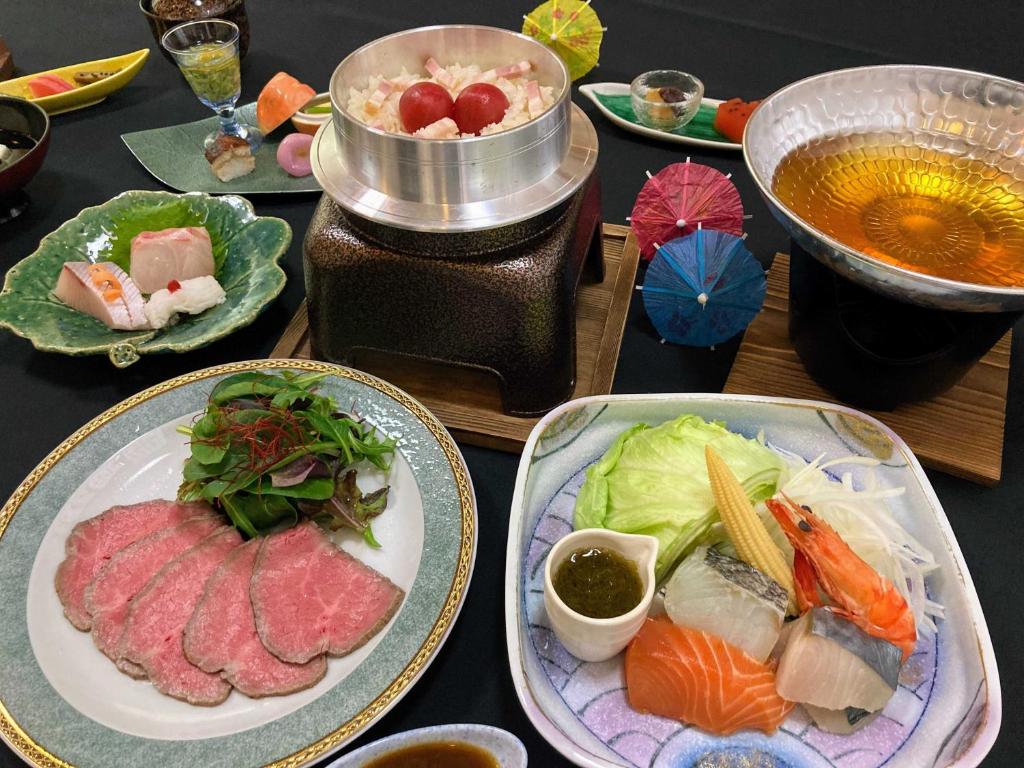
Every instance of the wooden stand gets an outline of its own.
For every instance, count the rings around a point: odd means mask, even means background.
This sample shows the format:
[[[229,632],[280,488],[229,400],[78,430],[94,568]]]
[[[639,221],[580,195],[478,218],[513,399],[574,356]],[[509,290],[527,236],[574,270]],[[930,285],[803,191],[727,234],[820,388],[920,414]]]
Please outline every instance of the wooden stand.
[[[483,372],[433,364],[410,359],[365,353],[355,362],[359,368],[382,378],[410,393],[434,413],[458,441],[513,452],[520,452],[538,418],[513,417],[502,413],[496,379]],[[573,398],[610,393],[615,371],[639,256],[638,244],[628,227],[603,224],[605,279],[601,284],[580,283],[577,298],[577,377]],[[306,309],[304,302],[270,355],[275,358],[310,358],[309,330]]]
[[[892,411],[868,412],[892,429],[905,440],[924,466],[991,486],[1000,480],[1010,357],[1011,333],[1007,333],[952,389],[934,399],[900,407]],[[762,311],[747,330],[724,389],[726,393],[769,395],[830,401],[835,399],[808,377],[788,337],[789,256],[778,253],[768,275],[767,297]]]

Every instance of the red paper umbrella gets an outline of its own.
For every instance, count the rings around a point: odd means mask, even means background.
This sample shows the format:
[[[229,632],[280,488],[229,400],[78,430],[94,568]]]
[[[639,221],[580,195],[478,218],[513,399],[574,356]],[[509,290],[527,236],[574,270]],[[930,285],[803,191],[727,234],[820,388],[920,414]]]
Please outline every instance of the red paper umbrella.
[[[686,162],[669,165],[653,176],[647,172],[648,178],[637,197],[630,219],[631,226],[638,239],[642,257],[648,260],[652,258],[658,246],[695,231],[698,226],[737,235],[742,234],[743,210],[739,193],[729,176],[711,167],[691,162],[688,157]]]

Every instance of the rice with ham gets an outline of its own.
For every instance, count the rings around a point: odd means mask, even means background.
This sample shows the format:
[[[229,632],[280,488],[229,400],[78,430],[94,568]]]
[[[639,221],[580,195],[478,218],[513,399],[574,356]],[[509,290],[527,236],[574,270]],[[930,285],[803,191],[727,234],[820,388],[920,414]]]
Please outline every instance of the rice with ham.
[[[554,102],[553,87],[541,85],[530,78],[530,64],[525,62],[484,71],[477,65],[464,66],[457,63],[443,68],[429,58],[426,67],[431,74],[411,74],[405,68],[396,76],[387,79],[382,75],[371,76],[365,89],[350,88],[347,109],[350,115],[375,128],[407,136],[414,135],[424,138],[460,138],[473,136],[473,134],[459,134],[454,122],[446,118],[411,134],[403,129],[399,113],[399,102],[404,91],[414,84],[426,81],[435,83],[447,89],[454,100],[465,86],[480,82],[491,83],[503,91],[509,102],[504,118],[483,128],[479,135],[490,135],[522,125],[550,108]]]

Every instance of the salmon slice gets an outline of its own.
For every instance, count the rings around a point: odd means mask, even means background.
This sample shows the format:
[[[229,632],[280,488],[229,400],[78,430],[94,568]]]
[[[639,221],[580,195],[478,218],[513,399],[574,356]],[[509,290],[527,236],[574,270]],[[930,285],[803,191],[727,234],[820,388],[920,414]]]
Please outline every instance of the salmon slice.
[[[700,631],[678,626],[665,619],[648,619],[626,651],[625,670],[629,703],[637,711],[659,715],[691,724],[716,735],[728,735],[742,729],[756,729],[770,735],[780,726],[794,705],[777,695],[773,670],[721,639]]]

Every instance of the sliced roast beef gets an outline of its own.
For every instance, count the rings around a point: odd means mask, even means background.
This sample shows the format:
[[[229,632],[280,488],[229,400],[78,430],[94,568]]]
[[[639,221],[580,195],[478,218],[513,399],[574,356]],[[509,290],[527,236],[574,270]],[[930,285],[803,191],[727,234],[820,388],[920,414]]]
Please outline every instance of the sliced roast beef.
[[[203,514],[176,526],[155,531],[114,554],[85,591],[85,606],[92,619],[92,636],[97,648],[113,660],[123,662],[118,666],[137,678],[144,674],[141,668],[123,659],[119,647],[131,602],[162,567],[198,543],[222,525],[213,515]]]
[[[268,650],[282,660],[294,663],[304,663],[323,653],[338,656],[347,654],[364,644],[385,625],[397,610],[404,595],[403,591],[380,573],[340,549],[313,522],[304,524],[265,538],[261,544],[255,563],[250,592],[259,637]]]
[[[121,648],[125,658],[141,666],[157,689],[166,694],[194,704],[212,705],[223,702],[232,687],[219,676],[206,673],[187,660],[183,652],[182,637],[184,628],[201,596],[207,580],[226,558],[242,541],[236,529],[223,526],[215,532],[165,565],[133,600],[126,622]]]
[[[260,540],[253,540],[235,549],[207,582],[203,595],[184,631],[184,649],[187,659],[208,673],[220,672],[229,683],[247,696],[256,697],[287,694],[310,687],[320,680],[326,672],[326,658],[321,654],[304,664],[287,663],[268,652],[257,635],[249,593],[250,583]]]
[[[126,506],[115,506],[97,516],[81,522],[74,527],[65,545],[66,557],[58,567],[55,580],[56,590],[64,608],[64,613],[74,626],[82,630],[91,629],[91,617],[85,603],[85,589],[116,552],[157,530],[180,524],[200,513],[213,513],[207,505],[195,503],[186,504],[164,500],[154,500]]]

